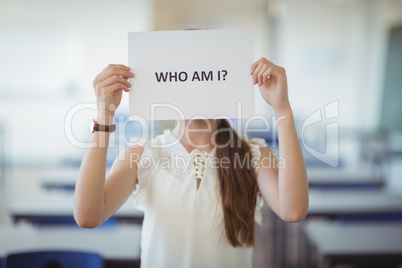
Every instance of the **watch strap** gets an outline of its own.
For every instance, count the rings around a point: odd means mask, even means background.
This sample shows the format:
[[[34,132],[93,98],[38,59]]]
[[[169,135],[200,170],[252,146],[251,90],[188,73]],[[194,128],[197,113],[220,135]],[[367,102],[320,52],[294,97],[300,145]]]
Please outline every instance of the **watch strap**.
[[[109,132],[111,133],[115,131],[116,127],[116,125],[115,124],[109,125],[102,125],[97,122],[94,119],[93,122],[93,128],[92,132],[99,131],[105,132]]]

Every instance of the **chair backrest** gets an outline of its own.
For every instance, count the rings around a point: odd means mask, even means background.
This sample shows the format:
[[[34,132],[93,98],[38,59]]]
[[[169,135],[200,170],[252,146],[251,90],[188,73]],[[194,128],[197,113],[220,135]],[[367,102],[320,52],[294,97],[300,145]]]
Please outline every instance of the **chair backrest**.
[[[36,251],[32,252],[25,252],[9,254],[3,259],[3,263],[1,267],[8,268],[78,268],[103,268],[104,266],[103,259],[99,254],[91,252],[79,251]]]

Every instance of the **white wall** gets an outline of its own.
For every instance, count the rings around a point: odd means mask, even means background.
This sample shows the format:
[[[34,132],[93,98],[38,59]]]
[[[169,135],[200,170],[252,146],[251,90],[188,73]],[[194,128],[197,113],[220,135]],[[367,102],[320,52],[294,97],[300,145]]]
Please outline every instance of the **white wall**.
[[[152,30],[152,3],[146,0],[120,1],[4,1],[0,1],[0,58],[0,121],[5,125],[8,139],[7,145],[12,163],[55,162],[64,157],[81,154],[84,150],[78,150],[68,142],[64,135],[64,119],[68,110],[79,102],[95,102],[92,85],[93,78],[109,63],[118,63],[127,64],[127,31]],[[84,142],[88,137],[90,121],[96,114],[88,110],[76,115],[74,122],[74,134]],[[122,104],[127,106],[127,98]]]
[[[402,20],[402,13],[392,8],[397,1],[356,0],[352,1],[329,1],[307,0],[303,1],[285,0],[287,14],[282,17],[281,32],[280,62],[288,69],[290,97],[294,106],[302,120],[314,111],[335,100],[339,100],[340,123],[346,128],[360,128],[371,129],[378,126],[378,118],[381,100],[387,32],[391,18]]]

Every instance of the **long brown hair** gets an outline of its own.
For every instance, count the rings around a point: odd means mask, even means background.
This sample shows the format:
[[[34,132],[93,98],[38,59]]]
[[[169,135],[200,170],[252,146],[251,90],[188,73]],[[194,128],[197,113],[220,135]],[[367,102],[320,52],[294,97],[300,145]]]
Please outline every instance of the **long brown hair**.
[[[255,171],[251,163],[252,156],[250,147],[246,140],[239,136],[226,119],[217,119],[217,132],[215,137],[216,149],[216,156],[220,164],[222,159],[226,160],[224,167],[220,166],[218,170],[219,183],[224,217],[224,223],[226,235],[229,242],[233,247],[242,246],[255,246],[255,209],[257,200],[258,188]],[[244,166],[240,166],[243,162]]]

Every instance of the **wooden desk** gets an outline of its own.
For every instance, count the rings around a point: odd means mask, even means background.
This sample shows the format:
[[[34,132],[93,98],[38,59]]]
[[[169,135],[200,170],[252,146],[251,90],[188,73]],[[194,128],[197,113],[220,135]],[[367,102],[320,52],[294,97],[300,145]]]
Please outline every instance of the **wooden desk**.
[[[8,254],[14,252],[41,250],[80,250],[93,251],[99,253],[105,261],[106,267],[114,267],[132,265],[129,267],[139,267],[140,253],[140,245],[141,227],[137,225],[120,225],[114,228],[87,229],[63,227],[57,227],[35,228],[29,225],[0,225],[0,258],[4,257]]]
[[[49,192],[43,191],[16,197],[7,205],[7,210],[15,223],[21,220],[30,220],[34,218],[46,217],[57,218],[69,218],[73,217],[74,199],[74,193],[68,192]],[[131,196],[116,213],[112,217],[120,221],[136,223],[142,223],[143,216],[143,212],[138,210],[133,206]]]
[[[376,267],[384,267],[393,265],[397,266],[402,264],[402,224],[398,223],[348,223],[340,224],[329,222],[315,221],[311,221],[304,224],[303,231],[311,245],[313,254],[304,267],[332,267],[335,265],[379,265]]]

